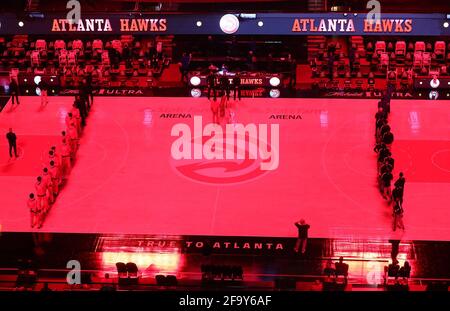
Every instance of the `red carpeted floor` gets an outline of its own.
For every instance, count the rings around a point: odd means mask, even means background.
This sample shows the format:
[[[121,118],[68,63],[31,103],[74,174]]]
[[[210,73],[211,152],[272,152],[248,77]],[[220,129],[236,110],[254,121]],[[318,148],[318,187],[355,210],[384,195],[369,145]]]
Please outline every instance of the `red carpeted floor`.
[[[240,102],[232,102],[225,121],[230,123],[279,124],[279,167],[272,171],[260,171],[257,160],[175,160],[171,154],[172,143],[177,139],[170,134],[174,125],[180,122],[193,129],[194,116],[203,116],[203,125],[212,121],[209,104],[206,98],[152,98],[98,97],[95,103],[82,139],[77,161],[69,180],[40,231],[59,232],[78,232],[261,236],[296,236],[294,222],[303,217],[311,226],[311,237],[370,239],[400,238],[405,239],[450,240],[450,218],[447,211],[450,192],[450,107],[448,101],[392,101],[391,125],[395,136],[393,151],[395,160],[395,177],[403,170],[407,179],[404,204],[406,231],[391,232],[391,208],[379,194],[376,183],[376,156],[373,151],[375,100],[275,99],[245,99]],[[9,113],[10,103],[0,115],[0,123],[3,133],[11,124],[17,131],[22,156],[11,164],[4,141],[0,147],[0,183],[1,195],[0,222],[3,231],[29,231],[29,216],[26,206],[26,195],[32,188],[39,170],[41,154],[57,139],[64,122],[64,112],[74,98],[53,96],[46,109],[39,109],[39,97],[27,97],[15,111]]]

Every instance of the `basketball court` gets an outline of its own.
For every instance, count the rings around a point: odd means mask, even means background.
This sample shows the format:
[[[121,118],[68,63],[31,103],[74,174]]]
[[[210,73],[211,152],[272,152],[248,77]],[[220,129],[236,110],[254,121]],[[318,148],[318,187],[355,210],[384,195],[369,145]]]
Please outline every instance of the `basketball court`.
[[[245,160],[202,160],[195,163],[172,158],[171,147],[177,137],[171,136],[173,125],[181,123],[194,127],[194,116],[203,116],[203,126],[213,121],[207,98],[96,97],[68,183],[64,187],[40,231],[47,232],[194,235],[294,237],[297,233],[293,223],[303,217],[311,225],[310,236],[332,238],[426,240],[450,240],[450,218],[447,211],[450,192],[450,101],[392,100],[390,122],[395,138],[392,150],[395,160],[394,179],[403,170],[407,179],[404,202],[406,231],[391,232],[392,209],[379,193],[376,180],[376,155],[374,151],[374,128],[377,100],[349,99],[246,99],[232,103],[225,120],[230,123],[279,124],[279,166],[273,171],[264,171]],[[0,144],[0,186],[2,190],[0,217],[2,231],[39,231],[29,227],[29,213],[26,206],[27,194],[34,190],[34,182],[43,167],[42,157],[52,144],[60,142],[60,133],[64,128],[65,116],[73,101],[73,97],[51,97],[48,106],[40,107],[40,97],[22,97],[20,106],[12,110],[10,101],[0,114],[0,124],[4,133],[12,126],[18,136],[19,159],[10,161],[5,138]]]

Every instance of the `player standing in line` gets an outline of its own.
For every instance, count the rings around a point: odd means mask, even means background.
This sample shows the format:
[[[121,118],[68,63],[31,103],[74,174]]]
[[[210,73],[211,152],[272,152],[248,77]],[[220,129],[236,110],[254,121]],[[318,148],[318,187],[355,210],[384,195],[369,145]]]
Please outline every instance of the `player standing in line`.
[[[66,179],[70,172],[71,168],[71,156],[72,152],[70,147],[66,140],[63,140],[63,142],[61,150],[61,175],[63,180]]]
[[[66,128],[69,128],[72,123],[74,123],[74,119],[72,114],[70,111],[66,116],[65,120]]]
[[[52,147],[49,151],[48,162],[54,161],[55,162],[55,166],[59,166],[61,165],[60,161],[61,162],[59,157],[56,153],[56,148],[57,147],[53,146]]]
[[[391,172],[389,170],[381,175],[381,181],[382,189],[381,189],[383,197],[388,200],[390,200],[391,196],[391,184],[393,177]]]
[[[382,142],[390,149],[392,144],[394,140],[394,136],[392,132],[390,130],[386,132],[385,132],[382,137]]]
[[[400,201],[401,197],[401,189],[399,187],[395,187],[392,191],[392,200],[394,203],[394,207],[397,203],[401,208],[401,204],[402,205]]]
[[[211,91],[213,92],[213,98],[215,102],[217,97],[216,84],[216,77],[214,73],[210,73],[208,76],[207,80],[208,82],[208,100],[210,99]]]
[[[71,112],[69,112],[66,117],[65,121],[67,129],[67,135],[69,140],[68,142],[70,146],[72,155],[72,160],[74,160],[74,154],[76,153],[77,149],[77,145],[76,145],[78,137],[75,122],[75,120]]]
[[[74,120],[78,135],[79,137],[81,134],[81,117],[79,109],[78,109],[76,104],[73,104],[71,112]]]
[[[49,204],[53,204],[54,202],[54,197],[53,192],[54,194],[52,180],[51,174],[50,176],[47,166],[43,169],[42,180],[46,187],[47,191],[47,196]]]
[[[403,172],[400,172],[399,174],[399,178],[394,182],[395,187],[399,188],[400,201],[401,205],[403,204],[404,188],[406,179],[405,181],[405,178]]]
[[[221,99],[219,108],[220,116],[223,117],[225,116],[225,112],[227,107],[227,100],[228,100],[226,95],[224,94]]]
[[[395,160],[391,157],[393,156],[388,156],[385,158],[385,162],[387,162],[392,168],[391,172],[394,168]]]
[[[405,230],[404,224],[403,221],[403,217],[404,211],[402,207],[399,203],[400,202],[396,202],[394,205],[393,212],[393,231],[396,231],[397,228],[404,230]]]
[[[61,182],[61,178],[59,165],[57,165],[54,161],[50,161],[50,168],[49,173],[51,177],[52,181],[52,185],[53,195],[55,197],[58,195],[59,191],[59,186]]]
[[[89,113],[91,106],[89,101],[89,97],[88,93],[89,91],[89,87],[87,84],[87,82],[85,78],[84,80],[83,78],[82,83],[80,83],[79,91],[79,95],[81,102],[85,105],[87,114]]]
[[[41,227],[39,219],[39,210],[37,204],[36,197],[35,199],[34,193],[30,193],[29,196],[27,203],[28,209],[29,207],[31,222],[31,228],[34,228],[34,226],[39,225],[39,229]]]
[[[43,181],[41,176],[37,176],[37,183],[36,181],[35,187],[37,198],[37,204],[39,212],[42,216],[43,215],[47,212],[48,208],[48,204],[47,193],[46,195],[47,190],[46,186]]]
[[[236,101],[236,96],[239,100],[240,101],[241,99],[241,80],[239,76],[240,75],[236,75],[233,79],[233,83],[234,97],[234,101]]]
[[[80,96],[76,96],[75,99],[74,103],[79,112],[79,113],[81,120],[81,125],[83,128],[86,124],[87,110],[85,103],[81,100]]]
[[[85,94],[85,98],[87,105],[88,103],[89,110],[90,110],[93,104],[93,93],[92,80],[90,77],[90,75],[86,75],[88,76],[83,80],[83,85],[82,87],[84,88],[83,93]]]
[[[381,177],[384,173],[388,172],[392,172],[393,168],[391,164],[386,160],[389,158],[385,158],[385,159],[383,163],[380,167],[379,174]]]
[[[219,102],[215,99],[211,101],[210,100],[211,106],[211,107],[213,123],[219,124]]]
[[[78,149],[78,135],[76,127],[74,122],[72,122],[69,127],[68,130],[68,134],[70,141],[71,153],[72,157],[72,161],[76,160],[75,159],[75,155]]]
[[[48,103],[48,86],[46,82],[42,79],[41,79],[38,85],[41,92],[41,106],[47,105]]]
[[[65,130],[64,130],[62,131],[61,132],[61,143],[64,143],[67,139],[67,134]]]
[[[392,154],[388,148],[383,144],[382,144],[380,149],[378,151],[378,158],[377,167],[379,170],[380,166],[384,163],[385,158],[390,157]]]
[[[221,87],[224,93],[224,94],[229,101],[230,93],[230,82],[227,76],[225,74],[221,77],[220,81]]]

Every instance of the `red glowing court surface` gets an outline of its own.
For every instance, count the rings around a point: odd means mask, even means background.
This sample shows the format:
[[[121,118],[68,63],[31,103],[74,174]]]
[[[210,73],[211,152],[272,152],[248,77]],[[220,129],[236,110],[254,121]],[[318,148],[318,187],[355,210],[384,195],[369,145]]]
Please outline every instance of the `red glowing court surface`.
[[[212,121],[208,100],[204,98],[153,98],[97,97],[88,121],[75,165],[68,182],[58,198],[41,231],[55,232],[246,236],[296,236],[294,222],[303,217],[311,226],[310,235],[314,237],[371,239],[376,238],[393,238],[425,240],[450,240],[449,196],[450,192],[450,101],[413,101],[393,100],[390,122],[396,139],[392,150],[395,160],[395,178],[401,169],[407,177],[404,202],[406,230],[393,233],[391,229],[391,208],[381,197],[376,186],[376,156],[373,150],[376,100],[334,99],[245,99],[232,105],[230,123],[279,124],[280,140],[279,168],[262,174],[255,170],[255,163],[238,163],[234,165],[205,161],[195,164],[173,160],[170,147],[176,138],[171,136],[172,127],[181,121],[192,127],[194,115],[203,115],[203,125]],[[5,140],[1,143],[0,164],[0,187],[1,195],[0,222],[3,231],[30,231],[26,199],[42,166],[42,154],[55,141],[63,128],[65,112],[74,100],[70,97],[52,97],[47,107],[39,110],[39,97],[24,97],[20,106],[11,113],[9,103],[0,115],[0,125],[3,132],[13,126],[19,138],[20,159],[9,161]],[[164,118],[169,114],[184,114],[193,118]],[[281,115],[292,119],[272,119]],[[226,179],[213,178],[226,175]]]

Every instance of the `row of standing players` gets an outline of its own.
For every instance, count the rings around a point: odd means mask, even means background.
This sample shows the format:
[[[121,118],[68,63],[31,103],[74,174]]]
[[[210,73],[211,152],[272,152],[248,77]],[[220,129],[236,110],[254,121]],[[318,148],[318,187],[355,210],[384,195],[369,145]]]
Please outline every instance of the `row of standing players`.
[[[70,112],[67,113],[65,120],[66,126],[66,130],[62,131],[62,143],[60,147],[52,146],[43,162],[44,167],[41,175],[37,177],[35,185],[35,193],[30,193],[27,204],[30,211],[31,219],[31,228],[41,228],[50,209],[57,197],[61,188],[65,183],[75,162],[76,153],[79,145],[79,138],[81,137],[83,129],[86,124],[86,119],[93,103],[93,94],[89,91],[90,87],[83,90],[82,88],[79,95],[75,97],[75,101]],[[44,103],[47,104],[46,98]]]
[[[393,203],[393,232],[398,228],[404,230],[405,228],[403,222],[403,200],[405,181],[404,173],[400,172],[398,178],[394,184],[394,190],[391,190],[391,186],[393,178],[393,172],[395,160],[392,156],[391,147],[394,140],[394,136],[388,121],[390,110],[390,96],[391,92],[389,89],[378,104],[378,110],[375,116],[376,122],[376,132],[375,130],[376,144],[374,150],[378,155],[377,159],[378,177],[378,182],[381,194],[389,203]]]
[[[211,93],[212,93],[214,101],[216,101],[217,95],[217,91],[221,89],[226,96],[228,101],[230,98],[230,94],[232,90],[234,94],[234,100],[238,99],[241,100],[241,83],[240,76],[236,74],[232,78],[228,76],[224,75],[218,75],[210,72],[207,79],[208,85],[208,101],[211,97]]]

